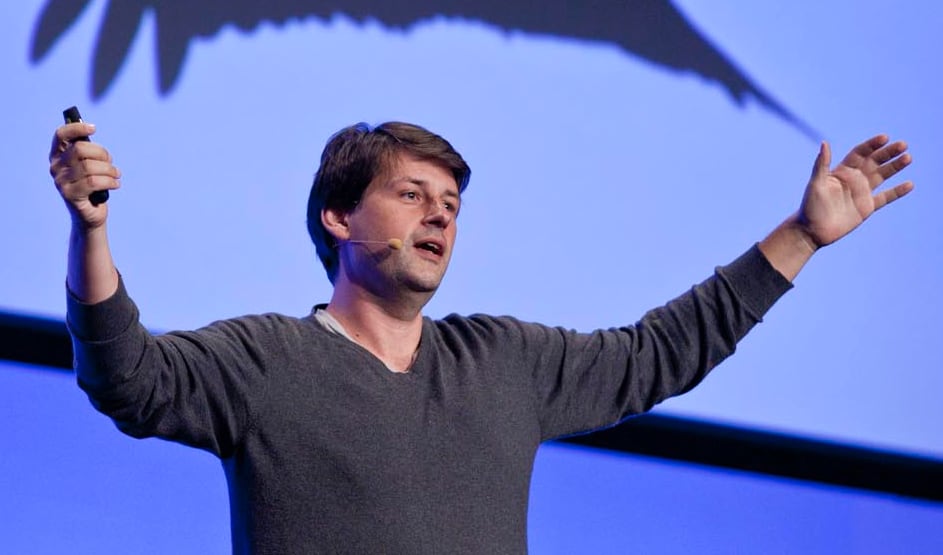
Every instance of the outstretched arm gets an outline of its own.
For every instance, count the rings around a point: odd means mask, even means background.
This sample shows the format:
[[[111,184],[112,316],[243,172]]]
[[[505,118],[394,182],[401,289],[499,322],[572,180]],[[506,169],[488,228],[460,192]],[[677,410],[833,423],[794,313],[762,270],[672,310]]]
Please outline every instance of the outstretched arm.
[[[72,222],[69,251],[67,282],[70,291],[82,301],[91,304],[105,300],[117,291],[118,277],[111,255],[106,230],[108,204],[104,203],[96,205],[89,200],[94,191],[114,189],[119,186],[120,171],[112,164],[111,156],[101,145],[76,140],[94,133],[94,126],[84,123],[71,123],[58,128],[53,138],[49,156],[50,172],[71,216]]]
[[[889,144],[889,138],[882,133],[856,146],[835,169],[830,171],[831,153],[828,143],[822,143],[798,212],[788,218],[759,244],[760,249],[775,268],[792,282],[804,265],[818,249],[840,239],[855,229],[876,211],[909,193],[914,188],[910,181],[876,192],[879,186],[911,163],[912,157],[906,152],[907,146],[902,140]]]

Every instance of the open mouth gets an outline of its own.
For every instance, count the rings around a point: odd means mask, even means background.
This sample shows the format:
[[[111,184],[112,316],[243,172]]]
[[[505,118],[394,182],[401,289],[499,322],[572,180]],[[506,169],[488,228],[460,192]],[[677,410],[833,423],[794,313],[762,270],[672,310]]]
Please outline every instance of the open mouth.
[[[437,243],[430,241],[423,241],[415,244],[416,248],[422,249],[432,253],[438,256],[441,256],[443,252],[443,247]]]

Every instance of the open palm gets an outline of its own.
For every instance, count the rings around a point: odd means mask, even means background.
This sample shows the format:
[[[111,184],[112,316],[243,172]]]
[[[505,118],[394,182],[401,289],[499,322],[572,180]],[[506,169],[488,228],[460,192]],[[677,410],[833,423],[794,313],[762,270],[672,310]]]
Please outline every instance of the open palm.
[[[834,170],[830,171],[831,153],[828,143],[823,141],[799,211],[799,221],[819,248],[834,242],[853,230],[877,210],[909,193],[914,187],[909,181],[875,193],[880,185],[910,164],[913,158],[906,153],[907,145],[902,140],[889,144],[889,138],[883,134],[874,137],[856,146]]]

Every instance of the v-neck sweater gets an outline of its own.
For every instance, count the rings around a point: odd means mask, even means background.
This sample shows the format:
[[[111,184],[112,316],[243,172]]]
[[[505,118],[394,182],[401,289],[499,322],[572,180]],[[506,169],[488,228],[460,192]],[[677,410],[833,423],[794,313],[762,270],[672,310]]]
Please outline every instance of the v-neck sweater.
[[[97,408],[133,437],[157,436],[207,450],[221,458],[229,486],[233,553],[525,553],[528,491],[535,453],[541,441],[613,425],[695,385],[722,359],[790,286],[755,247],[666,305],[650,311],[634,325],[584,333],[502,317],[452,315],[440,320],[424,318],[419,351],[410,373],[394,373],[363,347],[323,327],[310,315],[299,318],[276,314],[254,315],[216,322],[198,330],[152,335],[139,322],[139,314],[122,281],[114,297],[90,306],[69,295],[67,320],[73,337],[78,382]]]

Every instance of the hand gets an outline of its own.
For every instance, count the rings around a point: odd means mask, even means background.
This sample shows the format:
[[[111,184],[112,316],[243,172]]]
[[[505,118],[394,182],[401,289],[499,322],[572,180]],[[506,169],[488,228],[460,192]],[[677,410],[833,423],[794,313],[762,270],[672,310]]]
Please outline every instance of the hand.
[[[65,201],[73,220],[73,225],[85,230],[98,228],[104,225],[107,217],[107,203],[93,205],[89,199],[92,193],[99,190],[111,190],[119,188],[120,171],[113,165],[110,154],[99,144],[75,140],[81,137],[86,137],[94,133],[94,126],[86,123],[73,123],[60,126],[54,135],[49,156],[50,166],[50,173],[60,194]]]
[[[906,153],[907,145],[901,140],[888,145],[889,138],[883,134],[874,137],[856,146],[833,171],[829,171],[831,155],[828,143],[823,142],[813,168],[812,175],[804,195],[798,215],[798,223],[811,241],[813,250],[834,242],[851,232],[876,211],[909,193],[914,185],[908,181],[874,194],[879,186],[911,163],[912,157]]]

